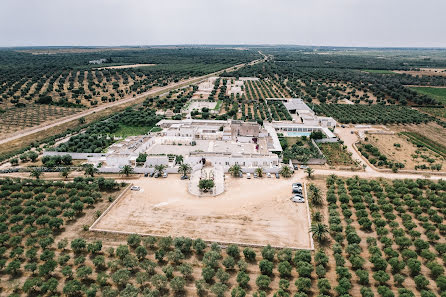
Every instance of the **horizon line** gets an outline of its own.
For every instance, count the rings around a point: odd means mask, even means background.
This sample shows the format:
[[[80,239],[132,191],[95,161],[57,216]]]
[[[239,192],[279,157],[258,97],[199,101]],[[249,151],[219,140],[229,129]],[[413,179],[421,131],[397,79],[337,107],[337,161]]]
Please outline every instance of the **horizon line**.
[[[219,44],[215,43],[186,43],[182,44],[151,44],[128,45],[124,44],[120,45],[24,45],[4,46],[0,46],[0,49],[34,48],[122,48],[167,47],[215,47],[219,46],[230,47],[290,47],[313,48],[325,48],[364,49],[423,49],[446,50],[446,47],[434,46],[358,46],[336,45],[306,45],[282,43],[259,43],[241,44],[233,43],[235,44],[223,43]]]

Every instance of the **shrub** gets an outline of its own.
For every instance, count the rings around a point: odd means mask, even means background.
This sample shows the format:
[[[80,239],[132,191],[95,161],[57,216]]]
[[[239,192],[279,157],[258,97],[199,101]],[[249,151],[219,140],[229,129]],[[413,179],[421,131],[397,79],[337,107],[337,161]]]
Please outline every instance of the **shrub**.
[[[422,275],[418,275],[414,277],[414,279],[417,289],[421,290],[426,288],[429,284],[429,281]]]
[[[246,260],[246,261],[251,262],[255,261],[256,257],[256,255],[255,251],[251,248],[248,247],[243,250],[243,252],[244,256]]]
[[[367,271],[363,270],[357,270],[356,273],[359,279],[358,282],[363,285],[368,285],[369,283],[369,273]]]
[[[175,276],[170,282],[170,286],[174,292],[182,292],[184,289],[185,284],[185,280],[181,277],[179,276]]]
[[[306,293],[310,291],[311,287],[311,279],[309,278],[303,277],[299,277],[295,282],[295,284],[299,292],[304,292]]]
[[[407,261],[407,265],[410,271],[412,276],[419,274],[421,270],[421,263],[417,260],[412,258]]]
[[[262,249],[262,256],[264,260],[273,261],[274,261],[275,251],[276,250],[269,245]]]
[[[241,256],[240,255],[239,249],[237,245],[232,244],[227,247],[227,254],[235,259],[237,259]]]
[[[378,271],[373,274],[373,278],[382,285],[386,284],[389,279],[390,281],[390,276],[384,271]]]
[[[443,276],[439,276],[436,280],[436,283],[440,290],[445,291],[446,291],[446,276],[442,275]]]
[[[246,288],[250,279],[250,278],[248,274],[244,272],[239,272],[237,276],[236,280],[240,287],[245,288]]]
[[[330,290],[331,290],[331,286],[329,280],[325,278],[322,278],[318,280],[318,284],[317,285],[319,290],[321,294],[329,294]]]
[[[233,257],[231,256],[229,256],[225,258],[222,262],[222,263],[225,267],[225,268],[229,270],[233,269],[235,265],[235,261]]]
[[[246,296],[246,292],[243,288],[239,287],[235,287],[231,292],[231,297],[244,297]]]
[[[273,262],[272,262],[268,260],[262,260],[261,262],[260,260],[259,266],[260,270],[263,275],[272,275],[273,268],[274,266]]]
[[[281,277],[286,277],[284,278],[291,276],[291,272],[292,268],[291,264],[287,261],[283,261],[278,264],[278,270],[280,274]]]
[[[212,268],[208,266],[207,266],[202,269],[202,276],[205,281],[209,283],[213,278],[215,275],[215,270]]]
[[[300,277],[311,277],[311,273],[313,270],[313,266],[310,264],[309,263],[300,261],[296,264],[298,273]]]
[[[271,282],[271,278],[266,275],[259,275],[256,280],[256,285],[257,285],[259,289],[263,290],[267,290],[268,289]]]

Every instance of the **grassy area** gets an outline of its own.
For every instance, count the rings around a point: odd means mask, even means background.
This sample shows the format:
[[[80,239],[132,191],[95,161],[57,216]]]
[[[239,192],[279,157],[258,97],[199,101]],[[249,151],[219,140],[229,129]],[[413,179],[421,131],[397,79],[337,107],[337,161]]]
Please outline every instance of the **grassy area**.
[[[158,127],[152,127],[154,128],[150,129],[150,132],[158,132],[162,131],[162,128]]]
[[[409,88],[419,93],[433,98],[439,101],[444,104],[446,104],[446,88],[442,88],[424,87],[411,87]]]
[[[322,152],[327,159],[327,163],[330,165],[335,166],[343,165],[344,166],[354,166],[355,164],[351,157],[351,156],[347,150],[339,143],[320,143],[319,146]]]
[[[446,148],[445,146],[423,136],[423,135],[413,132],[401,132],[401,134],[407,136],[411,142],[418,146],[423,147],[425,147],[439,154],[444,157],[446,157]]]
[[[284,137],[284,139],[286,139],[288,146],[292,146],[292,145],[296,144],[296,142],[304,140],[300,137]],[[306,139],[308,139],[307,137]]]
[[[426,113],[436,117],[446,119],[446,108],[434,108],[422,107],[424,108],[419,108],[419,110]]]
[[[375,69],[370,70],[366,69],[367,70],[362,70],[362,71],[370,73],[379,74],[396,74],[392,71],[388,70],[373,70]]]
[[[116,136],[124,137],[142,135],[147,133],[153,128],[151,127],[139,127],[131,126],[121,125],[119,129],[114,133],[112,133]]]
[[[216,105],[214,109],[215,110],[219,110],[223,102],[222,100],[218,100]]]

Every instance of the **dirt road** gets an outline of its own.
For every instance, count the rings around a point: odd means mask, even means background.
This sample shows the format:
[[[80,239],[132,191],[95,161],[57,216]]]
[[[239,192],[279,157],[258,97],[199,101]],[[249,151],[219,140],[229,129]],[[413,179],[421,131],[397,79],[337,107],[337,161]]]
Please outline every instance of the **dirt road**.
[[[199,82],[211,76],[216,76],[226,71],[231,71],[236,70],[244,66],[246,64],[239,64],[213,73],[198,77],[192,78],[162,87],[155,88],[144,93],[142,93],[134,97],[128,97],[118,101],[105,104],[73,115],[56,120],[49,124],[44,124],[20,131],[0,140],[0,145],[11,141],[16,140],[34,133],[43,131],[50,128],[58,126],[91,114],[99,112],[106,109],[140,99],[146,96],[157,94],[161,92],[165,92]],[[259,52],[264,58],[252,61],[248,64],[252,65],[266,60],[268,58],[260,52]]]

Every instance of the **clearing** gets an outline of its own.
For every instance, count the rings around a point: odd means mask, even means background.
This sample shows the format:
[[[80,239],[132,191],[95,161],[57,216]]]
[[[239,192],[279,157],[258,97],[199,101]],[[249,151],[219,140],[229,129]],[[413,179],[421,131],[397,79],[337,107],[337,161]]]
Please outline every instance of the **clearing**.
[[[200,198],[187,193],[187,181],[180,180],[178,175],[171,175],[167,178],[147,178],[134,181],[134,185],[141,187],[141,191],[129,191],[111,208],[109,212],[98,221],[93,230],[100,231],[148,234],[159,236],[184,236],[225,243],[232,242],[249,245],[265,245],[270,244],[274,246],[307,249],[311,249],[307,204],[295,204],[290,201],[292,180],[267,178],[247,180],[226,176],[226,192],[216,197],[206,198]]]
[[[130,65],[122,65],[110,66],[98,68],[94,68],[97,70],[110,69],[119,69],[134,68],[143,67],[154,66],[157,64],[134,64]]]
[[[418,147],[412,143],[404,136],[396,134],[370,134],[367,136],[369,141],[364,143],[369,143],[376,147],[377,149],[389,159],[395,162],[402,163],[405,165],[404,169],[410,170],[414,170],[425,164],[429,169],[432,164],[442,164],[442,169],[446,168],[446,162],[441,156],[425,147]]]
[[[327,159],[328,165],[333,166],[347,166],[358,167],[353,160],[350,152],[348,152],[346,147],[339,143],[319,143],[319,147],[324,155]]]

